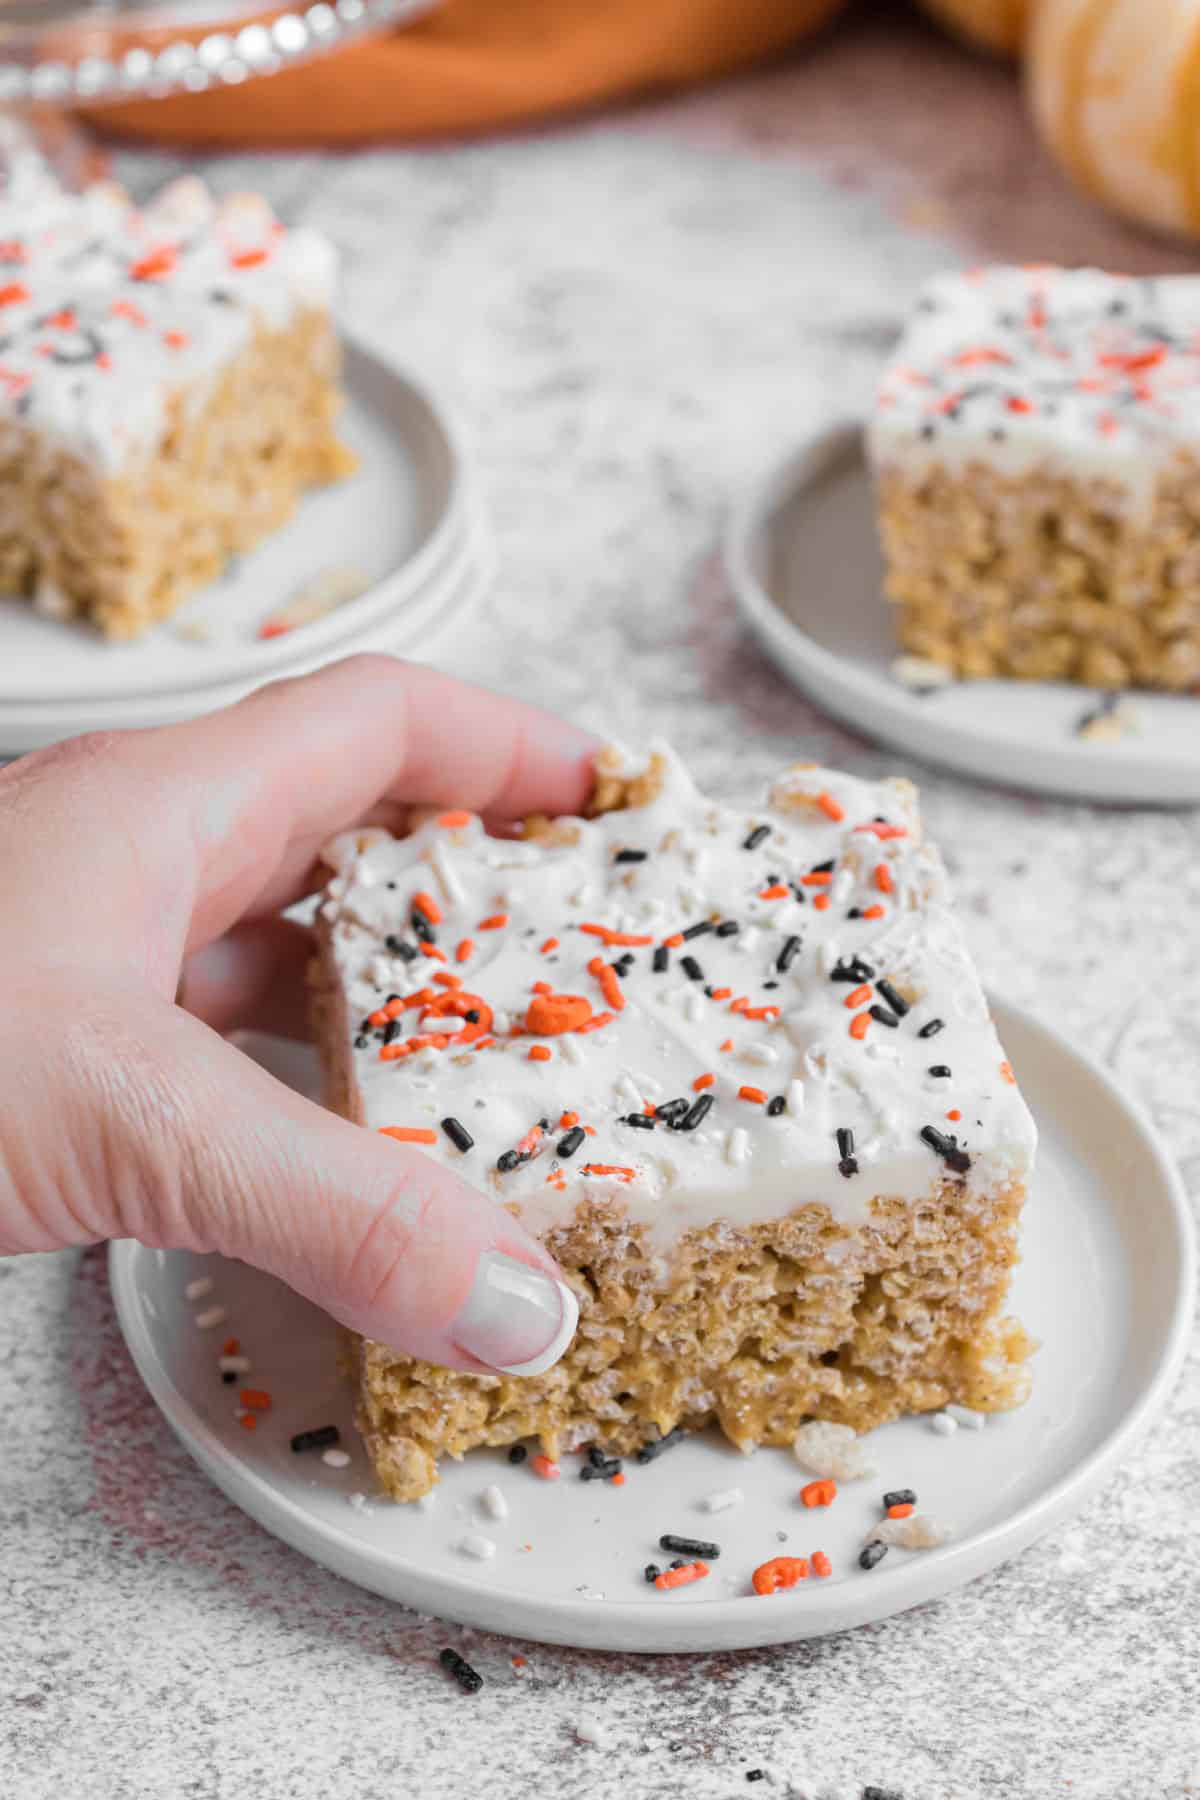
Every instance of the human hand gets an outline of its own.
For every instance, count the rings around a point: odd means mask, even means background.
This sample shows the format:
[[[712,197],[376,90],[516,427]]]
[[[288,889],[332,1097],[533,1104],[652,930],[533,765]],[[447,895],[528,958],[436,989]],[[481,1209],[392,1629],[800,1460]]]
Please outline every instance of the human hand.
[[[456,805],[506,824],[530,811],[578,812],[587,796],[593,740],[552,716],[387,657],[359,657],[263,690],[233,708],[184,725],[75,739],[0,771],[0,1254],[51,1249],[116,1237],[237,1257],[276,1274],[354,1329],[421,1358],[460,1369],[536,1371],[561,1356],[576,1319],[574,1300],[549,1257],[501,1208],[417,1151],[341,1120],[285,1088],[220,1035],[240,1026],[303,1036],[309,932],[278,913],[310,890],[320,846],[339,830],[365,822],[402,830],[409,807]]]

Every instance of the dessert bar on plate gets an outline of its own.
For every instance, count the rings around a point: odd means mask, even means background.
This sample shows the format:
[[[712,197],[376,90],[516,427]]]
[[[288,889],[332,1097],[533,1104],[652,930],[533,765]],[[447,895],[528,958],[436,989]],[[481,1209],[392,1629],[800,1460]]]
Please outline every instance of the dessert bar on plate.
[[[925,290],[882,383],[867,439],[877,485],[888,592],[903,649],[964,676],[1070,680],[1104,688],[1192,689],[1200,678],[1200,280],[1186,276],[1145,279],[1042,266],[981,268],[936,279]]]
[[[591,818],[531,821],[520,841],[491,839],[476,816],[443,813],[401,841],[375,829],[346,834],[331,845],[313,980],[327,1104],[370,1128],[401,1132],[514,1213],[554,1254],[579,1301],[579,1329],[563,1360],[540,1376],[478,1376],[437,1369],[360,1337],[348,1341],[361,1430],[382,1485],[398,1500],[415,1500],[435,1483],[437,1458],[534,1437],[550,1457],[586,1445],[626,1454],[676,1428],[716,1423],[739,1448],[786,1444],[814,1417],[862,1429],[954,1401],[985,1411],[1016,1406],[1028,1392],[1030,1339],[1002,1314],[1036,1138],[951,910],[942,861],[923,836],[915,791],[904,781],[867,782],[812,765],[790,769],[757,804],[719,806],[698,793],[671,752],[660,746],[641,764],[616,749],[599,757]]]
[[[304,488],[348,473],[354,460],[336,439],[338,346],[330,309],[335,269],[332,247],[310,230],[286,231],[256,195],[235,195],[217,203],[197,179],[179,180],[141,211],[111,184],[74,194],[60,189],[35,160],[17,159],[0,198],[0,590],[23,593],[54,617],[82,617],[113,639],[136,637],[287,518]]]

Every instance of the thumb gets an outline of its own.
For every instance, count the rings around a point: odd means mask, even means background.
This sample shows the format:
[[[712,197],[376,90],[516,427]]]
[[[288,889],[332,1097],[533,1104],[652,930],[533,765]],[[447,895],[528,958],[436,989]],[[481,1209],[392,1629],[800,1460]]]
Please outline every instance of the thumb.
[[[130,1025],[125,1018],[118,1055],[108,1045],[87,1072],[86,1088],[99,1103],[92,1124],[103,1120],[110,1181],[115,1159],[125,1170],[119,1231],[153,1245],[219,1251],[270,1271],[354,1330],[423,1360],[476,1373],[541,1374],[561,1357],[573,1335],[579,1312],[575,1296],[546,1252],[502,1208],[412,1147],[347,1122],[296,1095],[204,1024],[152,996],[136,1024],[138,1073],[150,1086],[131,1106]]]

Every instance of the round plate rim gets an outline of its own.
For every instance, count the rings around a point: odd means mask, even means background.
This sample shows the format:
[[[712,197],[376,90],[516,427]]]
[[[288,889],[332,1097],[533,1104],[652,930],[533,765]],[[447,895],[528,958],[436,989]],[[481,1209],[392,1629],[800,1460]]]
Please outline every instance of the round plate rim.
[[[1076,1062],[1136,1131],[1161,1193],[1163,1218],[1173,1231],[1174,1296],[1153,1363],[1134,1402],[1084,1459],[1009,1517],[924,1556],[914,1558],[854,1591],[859,1604],[836,1600],[837,1587],[824,1596],[823,1610],[765,1607],[756,1596],[742,1595],[649,1618],[645,1602],[607,1601],[582,1608],[578,1599],[541,1599],[515,1603],[509,1590],[494,1596],[470,1576],[408,1568],[372,1545],[355,1544],[276,1488],[232,1451],[195,1411],[160,1363],[138,1300],[133,1266],[141,1246],[129,1239],[109,1244],[109,1273],[119,1326],[135,1365],[156,1404],[189,1453],[232,1501],[274,1534],[336,1573],[400,1603],[474,1628],[580,1648],[655,1654],[759,1647],[823,1635],[893,1616],[949,1592],[1014,1556],[1082,1505],[1146,1429],[1175,1384],[1188,1347],[1196,1273],[1196,1233],[1181,1177],[1142,1107],[1097,1060],[1025,1009],[991,999],[993,1013],[1002,1038],[1024,1030],[1040,1041],[1043,1051]]]
[[[303,645],[291,634],[269,640],[247,642],[246,657],[239,672],[196,676],[157,685],[150,696],[107,688],[93,690],[86,699],[69,702],[71,712],[84,707],[123,705],[135,708],[139,699],[190,698],[216,690],[284,675],[299,662],[373,621],[376,613],[396,603],[396,587],[402,588],[409,600],[430,581],[453,539],[468,526],[477,528],[468,460],[461,429],[449,408],[423,382],[359,333],[338,329],[345,360],[344,385],[358,387],[363,379],[377,379],[405,392],[440,442],[447,466],[446,496],[442,511],[425,538],[411,554],[353,600],[303,628]],[[64,706],[60,698],[31,698],[0,690],[0,722],[8,712],[32,716]]]
[[[861,418],[842,417],[824,427],[770,468],[735,504],[723,535],[723,563],[739,609],[780,670],[825,711],[858,733],[892,746],[927,763],[993,784],[1049,795],[1121,805],[1190,806],[1200,802],[1200,758],[1192,765],[1173,757],[1131,752],[1119,760],[1098,757],[1094,746],[1038,743],[1036,759],[1011,768],[1012,742],[985,729],[932,718],[916,697],[821,645],[782,610],[756,571],[754,550],[782,501],[849,453],[861,456],[865,428]],[[1094,690],[1080,686],[1081,700]]]

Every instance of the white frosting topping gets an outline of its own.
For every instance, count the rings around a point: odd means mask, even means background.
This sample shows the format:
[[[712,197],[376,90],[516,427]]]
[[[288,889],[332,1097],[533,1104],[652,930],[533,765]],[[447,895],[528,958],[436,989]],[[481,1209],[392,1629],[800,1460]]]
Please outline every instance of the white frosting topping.
[[[1144,511],[1165,462],[1200,439],[1200,277],[1133,278],[1094,269],[986,267],[937,278],[925,288],[881,385],[868,439],[873,462],[914,468],[979,461],[1015,477],[1045,464],[1059,472],[1113,483],[1122,504]]]
[[[73,195],[55,186],[37,164],[16,163],[0,196],[0,418],[19,419],[37,434],[110,472],[138,453],[154,450],[163,435],[171,394],[184,389],[189,404],[202,405],[212,377],[245,347],[257,321],[282,329],[298,306],[328,306],[334,287],[335,257],[331,245],[310,230],[283,231],[264,199],[238,194],[218,203],[199,180],[177,180],[144,210],[135,209],[120,189],[105,183]]]
[[[964,1201],[1029,1172],[1035,1127],[1013,1081],[953,914],[941,858],[922,838],[913,789],[806,766],[786,773],[758,807],[718,807],[697,792],[672,753],[659,746],[666,767],[661,791],[649,805],[570,824],[576,841],[560,845],[491,839],[475,816],[442,814],[402,841],[375,830],[344,835],[325,853],[336,869],[322,907],[348,998],[355,1072],[369,1126],[428,1133],[427,1153],[514,1209],[536,1235],[570,1219],[583,1196],[610,1196],[662,1251],[684,1230],[723,1219],[735,1226],[774,1219],[814,1200],[851,1225],[866,1221],[873,1195],[920,1200],[948,1174],[961,1177]],[[683,1116],[703,1101],[692,1129],[628,1123],[652,1106]],[[475,1142],[464,1153],[443,1125],[456,1120]],[[441,957],[420,952],[414,918]]]

